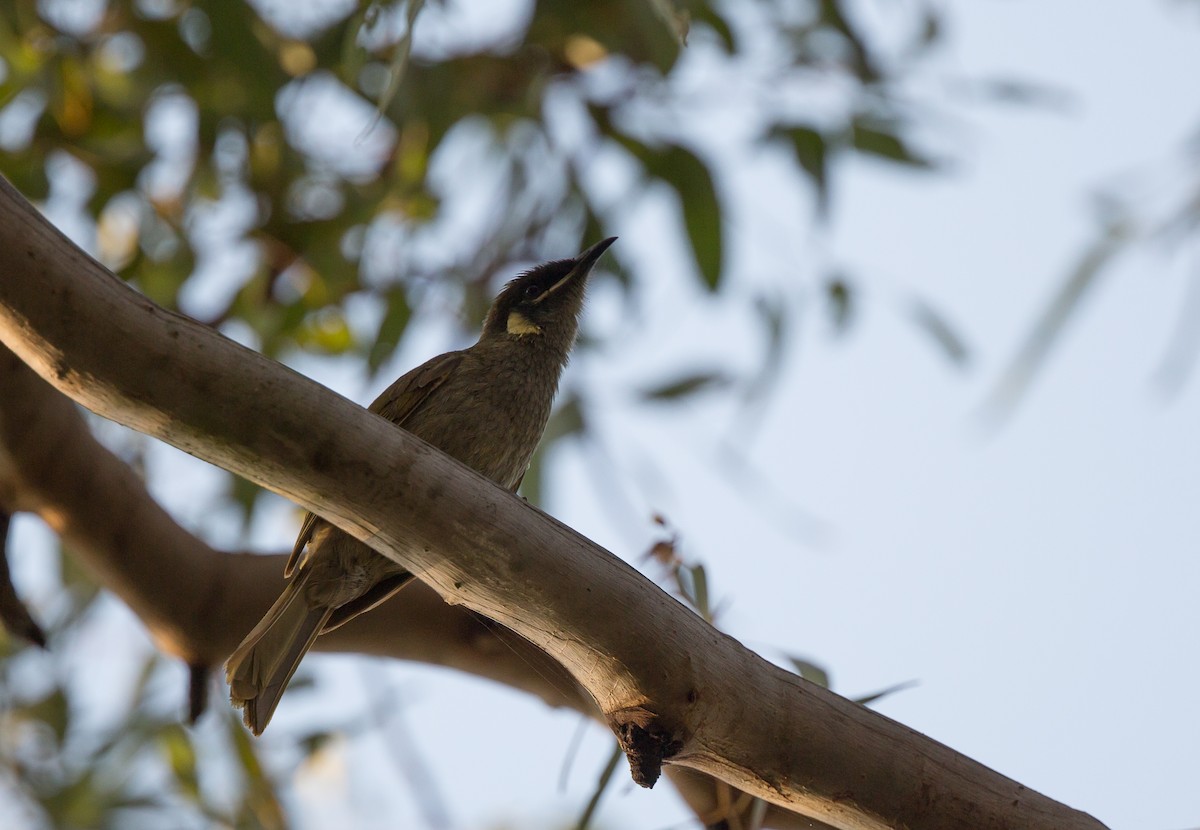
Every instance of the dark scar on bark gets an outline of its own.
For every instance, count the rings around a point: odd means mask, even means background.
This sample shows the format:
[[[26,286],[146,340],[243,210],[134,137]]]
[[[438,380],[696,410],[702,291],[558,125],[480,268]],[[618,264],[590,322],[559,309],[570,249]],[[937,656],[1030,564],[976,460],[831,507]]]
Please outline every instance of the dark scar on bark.
[[[607,719],[628,759],[633,780],[642,787],[651,788],[659,778],[663,763],[679,752],[684,742],[663,725],[655,713],[642,707],[628,707],[608,714]]]

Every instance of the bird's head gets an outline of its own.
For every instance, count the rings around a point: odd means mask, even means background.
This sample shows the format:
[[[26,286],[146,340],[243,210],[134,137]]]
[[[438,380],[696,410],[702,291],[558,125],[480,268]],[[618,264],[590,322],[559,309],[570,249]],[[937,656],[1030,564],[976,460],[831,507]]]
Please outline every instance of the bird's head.
[[[535,338],[569,349],[574,339],[583,301],[587,279],[594,265],[616,238],[612,237],[597,243],[574,258],[549,262],[529,270],[508,283],[492,305],[484,325],[483,334],[484,338],[511,337],[520,339]]]

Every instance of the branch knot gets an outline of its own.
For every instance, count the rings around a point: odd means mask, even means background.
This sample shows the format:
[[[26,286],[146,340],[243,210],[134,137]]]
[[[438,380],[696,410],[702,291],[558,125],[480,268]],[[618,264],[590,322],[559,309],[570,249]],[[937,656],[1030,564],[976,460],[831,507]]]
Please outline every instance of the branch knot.
[[[651,788],[659,778],[663,762],[678,754],[684,742],[662,723],[656,713],[642,707],[628,707],[608,714],[607,719],[628,759],[633,780],[642,787]]]

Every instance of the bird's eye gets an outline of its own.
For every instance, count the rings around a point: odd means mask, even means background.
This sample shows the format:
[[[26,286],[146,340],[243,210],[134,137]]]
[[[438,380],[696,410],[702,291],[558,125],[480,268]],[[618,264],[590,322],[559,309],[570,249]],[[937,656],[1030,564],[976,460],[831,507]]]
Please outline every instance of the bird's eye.
[[[524,298],[527,300],[532,300],[537,298],[542,292],[541,286],[537,284],[531,284],[524,289]]]

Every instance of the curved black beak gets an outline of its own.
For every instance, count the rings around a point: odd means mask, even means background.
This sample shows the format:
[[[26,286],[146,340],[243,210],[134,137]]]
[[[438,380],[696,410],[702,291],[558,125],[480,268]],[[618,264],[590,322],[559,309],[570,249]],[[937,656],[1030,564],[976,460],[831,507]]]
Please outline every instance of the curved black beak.
[[[584,274],[588,273],[597,261],[612,244],[617,241],[617,237],[610,237],[599,242],[590,247],[578,255],[575,259],[576,266],[572,270],[573,273],[580,273]]]
[[[618,237],[611,237],[597,243],[584,251],[573,260],[573,266],[570,271],[535,300],[535,304],[540,303],[546,298],[558,292],[563,286],[576,281],[584,282],[595,264],[607,249],[616,241]]]

